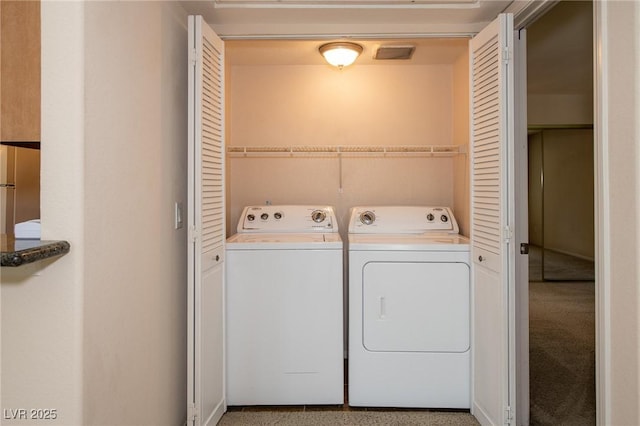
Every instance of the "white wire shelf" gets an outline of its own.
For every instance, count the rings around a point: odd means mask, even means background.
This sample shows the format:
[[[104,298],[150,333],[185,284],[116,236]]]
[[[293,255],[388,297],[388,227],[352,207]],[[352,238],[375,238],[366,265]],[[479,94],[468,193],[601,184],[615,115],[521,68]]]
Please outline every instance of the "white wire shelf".
[[[296,156],[305,157],[337,157],[348,156],[355,157],[374,156],[387,157],[408,156],[431,157],[448,157],[467,153],[467,149],[466,145],[432,145],[412,146],[399,146],[259,146],[227,147],[227,153],[232,157],[292,157]]]

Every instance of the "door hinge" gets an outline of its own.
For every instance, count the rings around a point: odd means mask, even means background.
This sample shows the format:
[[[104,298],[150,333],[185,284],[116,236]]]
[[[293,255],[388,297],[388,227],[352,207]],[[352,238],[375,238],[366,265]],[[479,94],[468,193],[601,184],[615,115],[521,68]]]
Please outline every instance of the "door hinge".
[[[521,243],[520,246],[520,254],[524,255],[528,255],[529,253],[529,244],[527,243]]]
[[[505,226],[504,231],[504,242],[508,244],[509,242],[510,244],[511,239],[513,236],[513,232],[510,226]]]
[[[505,410],[505,424],[509,425],[512,424],[513,420],[513,411],[511,407],[506,407]]]
[[[188,230],[188,237],[191,242],[196,242],[199,237],[199,232],[194,226],[190,226]]]
[[[188,412],[187,413],[187,422],[189,422],[194,423],[198,416],[197,407],[195,403],[190,403],[187,408]]]
[[[512,49],[508,47],[504,46],[502,52],[502,58],[504,63],[508,63],[511,60],[512,56]]]
[[[189,62],[191,66],[195,66],[197,62],[197,53],[196,49],[190,49],[189,52]]]

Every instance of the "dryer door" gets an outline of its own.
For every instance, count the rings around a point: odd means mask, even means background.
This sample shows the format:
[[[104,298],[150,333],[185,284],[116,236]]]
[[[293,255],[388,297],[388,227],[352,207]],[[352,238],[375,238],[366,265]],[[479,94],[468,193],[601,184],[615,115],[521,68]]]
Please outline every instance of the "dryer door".
[[[465,352],[469,350],[470,332],[470,269],[466,263],[450,262],[370,262],[363,267],[363,345],[369,351],[392,352]]]

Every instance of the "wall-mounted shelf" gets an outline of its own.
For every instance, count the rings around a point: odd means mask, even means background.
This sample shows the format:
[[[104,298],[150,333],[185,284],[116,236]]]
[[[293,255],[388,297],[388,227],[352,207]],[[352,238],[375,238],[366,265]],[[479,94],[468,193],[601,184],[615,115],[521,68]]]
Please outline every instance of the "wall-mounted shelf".
[[[293,157],[297,156],[302,157],[341,157],[345,156],[356,157],[367,157],[371,156],[382,157],[416,156],[421,157],[449,157],[467,153],[467,145],[430,145],[414,146],[400,145],[398,146],[259,146],[227,147],[227,153],[232,157]]]

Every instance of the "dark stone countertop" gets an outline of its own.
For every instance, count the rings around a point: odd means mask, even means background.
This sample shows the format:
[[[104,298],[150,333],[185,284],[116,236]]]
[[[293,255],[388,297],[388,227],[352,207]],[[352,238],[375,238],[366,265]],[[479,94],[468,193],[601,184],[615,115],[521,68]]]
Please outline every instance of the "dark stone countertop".
[[[35,239],[16,239],[11,235],[1,235],[1,267],[14,267],[48,258],[65,254],[70,251],[70,244],[66,241],[43,241]]]

